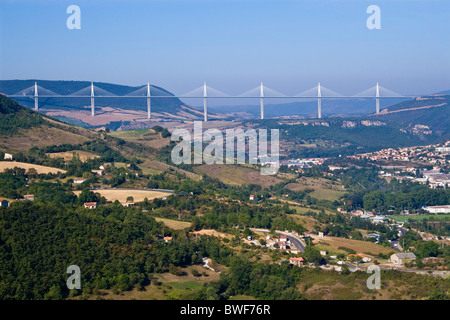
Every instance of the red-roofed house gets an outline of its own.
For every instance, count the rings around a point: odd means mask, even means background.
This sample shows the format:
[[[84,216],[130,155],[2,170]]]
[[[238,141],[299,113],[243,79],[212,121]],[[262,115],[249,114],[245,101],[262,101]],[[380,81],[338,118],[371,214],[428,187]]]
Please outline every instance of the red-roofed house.
[[[35,198],[35,196],[31,194],[27,194],[29,195],[24,195],[24,199],[26,200],[33,201]]]
[[[277,244],[279,247],[279,249],[283,250],[287,249],[287,247],[286,242],[284,242],[278,241]]]
[[[289,260],[290,264],[296,265],[300,267],[303,266],[304,262],[304,259],[301,257],[291,257]]]
[[[90,209],[94,209],[96,208],[97,202],[85,202],[84,205],[84,207]]]

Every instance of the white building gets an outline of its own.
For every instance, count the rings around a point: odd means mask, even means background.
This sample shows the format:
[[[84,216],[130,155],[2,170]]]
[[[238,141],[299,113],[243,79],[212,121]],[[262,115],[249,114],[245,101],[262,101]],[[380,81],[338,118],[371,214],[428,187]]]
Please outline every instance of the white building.
[[[438,214],[439,213],[450,213],[450,205],[443,205],[441,206],[433,206],[423,207],[424,210],[430,213]]]
[[[437,146],[436,151],[442,153],[446,153],[450,152],[450,147],[446,146],[447,147],[438,147]]]
[[[373,223],[382,223],[387,221],[387,218],[383,216],[376,216],[371,219]]]
[[[417,257],[413,254],[415,253],[396,253],[392,255],[391,255],[389,259],[389,262],[399,265],[402,265],[409,261],[417,259],[415,258]]]

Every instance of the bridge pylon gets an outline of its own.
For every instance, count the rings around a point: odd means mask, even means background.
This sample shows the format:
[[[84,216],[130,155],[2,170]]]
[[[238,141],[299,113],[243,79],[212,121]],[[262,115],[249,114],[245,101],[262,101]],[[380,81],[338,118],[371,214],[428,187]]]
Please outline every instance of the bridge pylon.
[[[261,81],[260,88],[260,104],[261,120],[265,119],[264,118],[264,89],[263,84]]]
[[[91,116],[95,116],[95,105],[94,90],[94,86],[92,81],[91,84]]]
[[[38,105],[38,93],[37,82],[35,82],[34,89],[34,96],[35,108],[34,106],[35,111],[38,111],[39,106]]]
[[[150,85],[148,81],[147,88],[147,107],[148,119],[152,118],[151,117],[151,98]]]
[[[320,119],[322,116],[322,111],[321,104],[322,98],[320,82],[318,84],[318,118]]]
[[[379,84],[377,81],[376,90],[376,113],[378,114],[380,111],[380,97]]]
[[[203,88],[203,98],[204,114],[204,122],[207,122],[207,90],[206,83],[205,81]]]

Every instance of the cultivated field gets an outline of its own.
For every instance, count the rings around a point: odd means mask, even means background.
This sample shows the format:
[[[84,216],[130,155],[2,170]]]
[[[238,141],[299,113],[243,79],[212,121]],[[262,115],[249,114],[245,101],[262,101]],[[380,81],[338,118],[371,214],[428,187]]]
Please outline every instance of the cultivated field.
[[[291,214],[293,215],[289,215],[294,221],[303,225],[306,229],[310,231],[314,230],[314,226],[318,224],[317,220],[312,217],[303,215],[295,214]]]
[[[213,229],[203,229],[198,231],[192,232],[192,234],[199,235],[205,235],[212,236],[220,238],[231,238],[233,237],[229,234],[227,234],[220,232],[219,232]]]
[[[65,161],[72,160],[75,153],[79,158],[82,162],[88,161],[86,160],[91,159],[99,158],[99,156],[89,152],[81,150],[75,150],[73,151],[62,152],[54,153],[46,153],[46,155],[52,158],[64,158]]]
[[[448,218],[450,218],[450,214],[441,214],[439,215],[411,215],[397,216],[399,215],[393,216],[389,216],[389,218],[391,218],[399,222],[404,222],[409,220],[413,220],[434,219],[438,220]]]
[[[394,252],[394,249],[387,247],[382,246],[371,242],[358,240],[348,239],[335,237],[325,236],[326,238],[320,239],[316,236],[313,241],[319,248],[331,251],[338,252],[346,253],[346,251],[338,248],[341,247],[351,249],[361,254],[367,253],[372,255],[376,255],[380,253],[384,254],[388,254]]]
[[[302,191],[306,189],[310,189],[315,190],[309,193],[310,196],[319,200],[328,200],[332,201],[337,200],[345,193],[345,189],[340,185],[335,182],[322,178],[317,178],[303,177],[298,179],[296,183],[289,183],[285,187],[293,191]]]
[[[322,211],[318,209],[314,209],[307,207],[300,207],[297,205],[292,205],[288,208],[295,210],[299,215],[303,215],[307,213],[308,212],[314,212],[318,213]],[[334,212],[328,210],[324,210],[326,214],[334,214]]]
[[[181,268],[185,272],[185,276],[178,276],[168,273],[156,274],[154,275],[150,285],[145,286],[145,290],[140,291],[136,288],[130,291],[119,292],[120,294],[115,293],[111,290],[101,290],[105,293],[100,297],[109,300],[128,300],[132,299],[141,300],[153,300],[188,299],[193,294],[198,291],[211,282],[219,280],[220,274],[198,265]],[[192,272],[194,269],[201,276],[193,276]],[[96,299],[97,297],[93,295],[90,299]]]
[[[187,222],[175,220],[163,218],[155,217],[155,220],[163,223],[168,227],[175,230],[182,230],[187,228],[191,226],[191,222]]]
[[[152,200],[156,198],[161,198],[166,197],[171,195],[171,193],[164,192],[158,191],[140,190],[128,189],[105,189],[101,190],[94,190],[95,193],[99,193],[100,195],[105,197],[109,201],[113,202],[117,200],[122,203],[125,202],[128,197],[132,196],[135,202],[142,202],[146,197],[148,200]],[[78,196],[82,191],[73,191]]]
[[[349,275],[341,274],[337,272],[314,272],[314,270],[308,270],[306,275],[302,277],[297,287],[300,292],[309,300],[380,300],[425,299],[431,293],[433,285],[425,285],[427,278],[423,276],[412,274],[397,276],[393,276],[382,271],[381,276],[382,282],[381,289],[371,290],[367,288],[366,282],[369,275],[365,273],[353,273]]]
[[[154,160],[156,161],[145,161],[144,163],[140,164],[139,165],[139,166],[145,174],[155,174],[163,172],[168,170],[177,172],[185,175],[189,178],[193,180],[198,181],[202,179],[202,176],[170,165],[161,162]]]
[[[170,144],[170,137],[162,138],[160,133],[156,133],[153,129],[139,129],[135,130],[118,131],[110,132],[110,135],[119,138],[129,141],[139,143],[144,145],[158,150]]]
[[[261,185],[263,187],[269,187],[278,183],[284,181],[274,176],[265,175],[261,175],[260,171],[253,169],[240,166],[236,165],[215,164],[211,165],[200,165],[193,170],[200,174],[205,174],[214,178],[218,179],[224,183],[232,185],[255,184]]]
[[[23,168],[24,169],[28,172],[28,170],[32,168],[36,169],[37,173],[40,174],[54,173],[55,174],[59,172],[65,173],[66,171],[62,169],[50,167],[43,166],[39,165],[20,162],[10,161],[0,161],[0,172],[2,172],[6,169],[12,169],[15,167]]]
[[[318,188],[309,194],[312,198],[315,198],[319,200],[327,200],[332,201],[339,200],[345,193],[346,192],[329,189],[322,189]]]
[[[13,152],[17,150],[28,150],[33,147],[40,147],[58,144],[78,144],[88,140],[89,139],[80,134],[86,132],[81,129],[77,128],[73,130],[81,133],[78,134],[53,127],[49,127],[44,125],[41,127],[34,127],[30,129],[21,129],[18,134],[11,136],[4,136],[0,137],[0,144],[2,148]],[[61,126],[65,126],[62,123]],[[90,133],[86,133],[87,136]]]

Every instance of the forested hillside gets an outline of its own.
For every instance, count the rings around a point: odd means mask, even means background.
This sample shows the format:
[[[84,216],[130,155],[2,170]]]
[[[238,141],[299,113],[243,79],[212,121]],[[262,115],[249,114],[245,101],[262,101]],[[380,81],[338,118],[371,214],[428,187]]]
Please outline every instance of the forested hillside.
[[[419,124],[429,126],[432,131],[436,134],[445,137],[450,137],[450,95],[444,95],[442,96],[432,96],[420,98],[404,102],[388,107],[386,114],[382,113],[373,118],[374,118],[384,121],[390,121],[398,123],[406,127],[414,127],[414,125]]]
[[[20,106],[17,102],[12,100],[8,98],[3,95],[0,95],[0,135],[11,135],[17,133],[19,128],[28,129],[46,123],[42,116],[27,109],[27,108]]]

